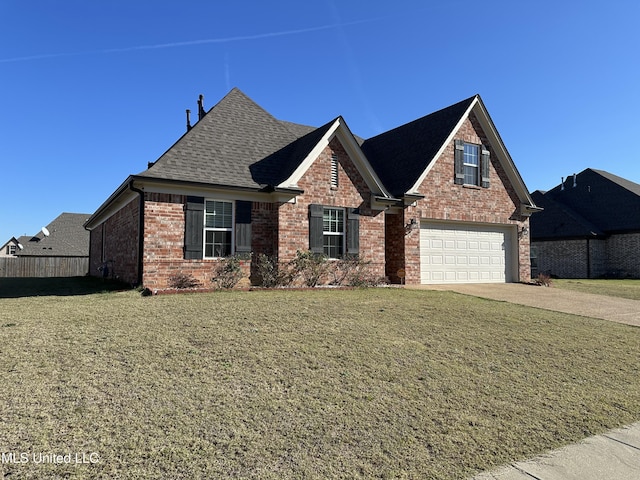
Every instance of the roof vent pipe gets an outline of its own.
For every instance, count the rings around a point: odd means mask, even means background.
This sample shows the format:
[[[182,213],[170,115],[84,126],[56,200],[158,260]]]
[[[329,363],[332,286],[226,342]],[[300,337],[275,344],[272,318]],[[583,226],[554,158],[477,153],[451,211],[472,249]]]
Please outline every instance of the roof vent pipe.
[[[564,189],[564,177],[561,177],[561,191],[565,190]]]
[[[574,172],[573,179],[573,187],[574,189],[577,185],[577,176]]]
[[[190,109],[186,109],[186,119],[187,133],[192,127],[190,121],[190,113],[191,113]]]
[[[201,93],[199,96],[198,103],[198,119],[201,120],[204,116],[206,112],[205,111],[203,105],[203,101],[204,97]]]

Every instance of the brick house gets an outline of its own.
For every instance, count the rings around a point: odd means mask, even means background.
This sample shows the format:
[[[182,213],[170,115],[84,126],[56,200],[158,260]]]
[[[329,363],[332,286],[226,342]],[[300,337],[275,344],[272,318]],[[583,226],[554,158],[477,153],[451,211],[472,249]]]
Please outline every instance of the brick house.
[[[533,199],[545,210],[531,219],[531,236],[532,264],[535,271],[563,278],[584,278],[619,277],[640,278],[640,189],[640,185],[602,170],[588,169],[563,179],[561,184],[546,192],[537,191],[532,194]]]
[[[236,88],[206,113],[200,97],[197,123],[191,126],[187,111],[187,132],[144,172],[129,176],[84,225],[91,232],[90,273],[98,276],[104,267],[123,280],[159,290],[167,288],[169,276],[186,273],[206,284],[218,259],[234,253],[263,253],[287,261],[299,250],[309,250],[334,258],[355,254],[370,261],[374,273],[398,283],[398,271],[404,270],[406,283],[426,283],[529,280],[529,242],[526,234],[530,214],[537,209],[478,95],[433,114],[367,140],[354,136],[341,116],[318,128],[277,120]],[[250,273],[249,260],[242,266]]]

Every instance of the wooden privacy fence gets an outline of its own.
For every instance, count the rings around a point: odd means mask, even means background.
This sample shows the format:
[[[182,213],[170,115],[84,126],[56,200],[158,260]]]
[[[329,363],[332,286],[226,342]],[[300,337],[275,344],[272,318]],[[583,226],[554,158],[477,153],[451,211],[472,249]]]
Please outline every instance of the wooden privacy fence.
[[[62,277],[83,276],[87,275],[89,267],[89,257],[9,257],[7,258],[0,258],[0,277],[10,278],[25,277]]]

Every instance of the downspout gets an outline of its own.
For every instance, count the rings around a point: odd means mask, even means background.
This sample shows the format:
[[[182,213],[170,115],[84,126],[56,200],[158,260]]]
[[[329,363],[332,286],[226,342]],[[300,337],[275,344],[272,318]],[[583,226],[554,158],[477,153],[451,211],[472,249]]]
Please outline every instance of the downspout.
[[[144,209],[145,205],[144,198],[144,191],[134,187],[134,180],[129,181],[129,189],[139,195],[139,224],[138,247],[138,257],[137,280],[138,286],[142,286],[143,276],[143,261],[144,239]]]

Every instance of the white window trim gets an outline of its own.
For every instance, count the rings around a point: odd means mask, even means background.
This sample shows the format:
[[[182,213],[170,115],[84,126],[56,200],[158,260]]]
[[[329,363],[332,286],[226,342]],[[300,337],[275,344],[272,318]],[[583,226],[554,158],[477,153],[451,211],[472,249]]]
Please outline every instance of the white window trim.
[[[481,182],[480,176],[481,150],[480,145],[468,142],[463,142],[464,147],[469,146],[475,147],[477,152],[475,157],[478,163],[468,163],[465,161],[467,157],[466,152],[463,152],[463,167],[471,167],[475,169],[475,183],[467,183],[465,173],[465,178],[464,185],[480,186]]]
[[[208,231],[217,232],[223,231],[224,232],[231,231],[231,241],[229,257],[235,254],[235,229],[236,207],[236,202],[228,199],[208,198],[204,199],[205,208],[203,218],[203,230],[202,234],[203,236],[202,240],[203,250],[203,259],[219,259],[227,257],[211,256],[207,256],[206,251],[207,247],[206,236]],[[231,222],[231,228],[209,227],[206,226],[207,218],[207,212],[206,208],[207,202],[213,202],[230,203],[232,207]]]
[[[334,210],[342,212],[342,232],[332,232],[324,230],[324,221],[323,224],[323,236],[342,236],[342,256],[344,256],[346,249],[346,234],[347,222],[346,209],[339,207],[333,207],[323,206],[323,215],[325,210]],[[341,257],[332,257],[325,253],[326,257],[330,259],[338,259]],[[324,251],[324,245],[323,248]]]

